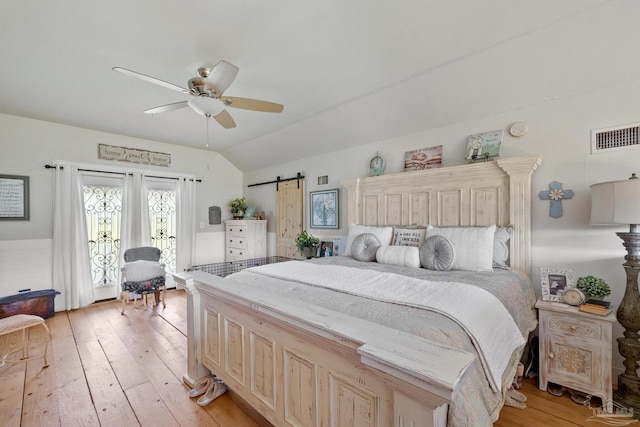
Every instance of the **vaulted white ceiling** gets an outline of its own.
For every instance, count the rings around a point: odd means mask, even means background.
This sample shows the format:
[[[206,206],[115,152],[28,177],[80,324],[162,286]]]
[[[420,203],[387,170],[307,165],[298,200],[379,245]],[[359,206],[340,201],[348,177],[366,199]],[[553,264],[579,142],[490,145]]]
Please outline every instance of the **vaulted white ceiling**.
[[[3,0],[0,5],[0,112],[181,145],[212,149],[220,152],[244,172],[318,154],[529,106],[638,79],[638,54],[640,2],[632,0],[413,0],[396,2],[377,0],[194,0],[186,2],[164,0],[56,1],[32,0]],[[238,127],[226,130],[211,119],[207,136],[206,119],[188,108],[151,116],[142,112],[148,108],[189,99],[189,96],[111,71],[113,66],[125,67],[184,87],[200,66],[212,66],[223,58],[241,69],[225,95],[263,99],[285,105],[280,115],[228,108]]]

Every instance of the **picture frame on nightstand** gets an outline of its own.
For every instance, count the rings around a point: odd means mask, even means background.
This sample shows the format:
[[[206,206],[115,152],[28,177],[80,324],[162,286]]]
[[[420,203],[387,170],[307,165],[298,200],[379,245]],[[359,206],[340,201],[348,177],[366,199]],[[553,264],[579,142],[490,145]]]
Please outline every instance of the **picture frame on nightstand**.
[[[541,288],[542,301],[563,302],[562,296],[565,290],[571,287],[575,287],[575,283],[573,269],[549,268],[540,266]]]

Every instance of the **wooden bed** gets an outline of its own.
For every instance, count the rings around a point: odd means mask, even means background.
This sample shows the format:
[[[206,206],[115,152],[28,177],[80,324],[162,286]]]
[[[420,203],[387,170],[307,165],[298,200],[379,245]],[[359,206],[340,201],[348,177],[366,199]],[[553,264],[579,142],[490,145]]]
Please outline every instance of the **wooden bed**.
[[[235,282],[198,271],[175,275],[176,281],[189,292],[188,372],[184,379],[188,385],[212,371],[226,382],[228,386],[274,426],[376,426],[380,427],[445,426],[450,402],[464,383],[465,375],[475,358],[474,354],[442,345],[399,331],[317,306],[303,305],[259,289],[254,290],[232,286]],[[541,162],[541,156],[531,155],[488,162],[372,177],[350,179],[342,182],[348,193],[348,222],[369,225],[401,225],[420,224],[443,225],[512,225],[513,232],[510,242],[510,267],[529,274],[530,238],[531,175]]]

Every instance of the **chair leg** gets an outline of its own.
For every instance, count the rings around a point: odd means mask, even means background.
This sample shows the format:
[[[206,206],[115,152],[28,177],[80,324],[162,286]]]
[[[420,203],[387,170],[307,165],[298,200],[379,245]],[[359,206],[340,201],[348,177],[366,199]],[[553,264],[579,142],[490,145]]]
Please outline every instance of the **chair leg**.
[[[50,332],[46,324],[42,322],[42,326],[44,327],[47,334],[45,340],[45,348],[43,358],[44,356],[44,364],[43,368],[47,368],[49,365],[47,361],[48,346],[50,338]]]
[[[129,299],[129,291],[126,291],[122,290],[120,296],[122,304],[121,313],[123,315],[124,315],[125,307],[126,304],[128,299]]]
[[[163,308],[166,308],[165,296],[166,294],[166,285],[164,285],[162,286],[161,295],[161,299],[163,306]]]
[[[22,342],[21,359],[27,359],[28,357],[28,348],[27,329],[29,328],[23,328],[22,331]]]

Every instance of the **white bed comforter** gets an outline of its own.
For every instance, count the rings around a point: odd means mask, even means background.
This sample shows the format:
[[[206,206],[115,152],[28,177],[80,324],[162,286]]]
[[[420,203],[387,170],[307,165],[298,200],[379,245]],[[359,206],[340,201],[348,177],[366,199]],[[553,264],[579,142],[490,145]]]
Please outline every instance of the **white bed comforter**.
[[[453,282],[428,281],[386,272],[380,272],[342,266],[328,265],[320,265],[295,261],[252,267],[252,272],[270,277],[303,283],[362,297],[433,311],[444,315],[456,322],[465,330],[473,342],[490,385],[494,391],[501,391],[502,375],[510,361],[513,351],[524,344],[525,340],[513,319],[498,298],[483,289],[463,283]]]

